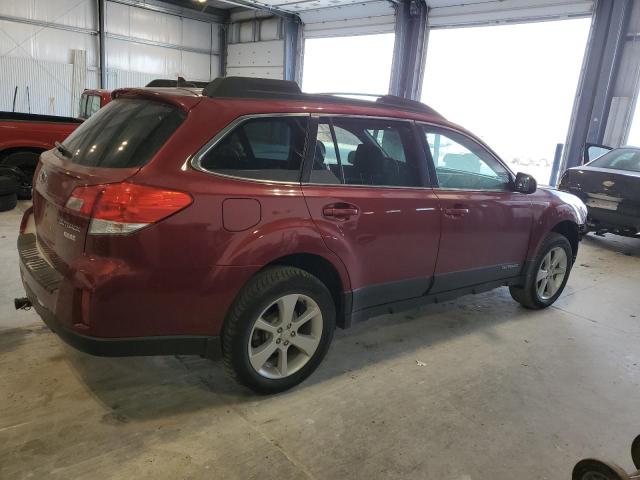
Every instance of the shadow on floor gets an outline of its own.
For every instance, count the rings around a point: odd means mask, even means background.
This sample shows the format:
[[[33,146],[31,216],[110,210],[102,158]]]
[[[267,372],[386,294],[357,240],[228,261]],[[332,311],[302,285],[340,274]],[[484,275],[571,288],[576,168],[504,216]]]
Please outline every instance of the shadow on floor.
[[[89,356],[66,346],[65,354],[73,370],[91,394],[111,412],[104,420],[110,422],[124,422],[163,417],[212,407],[259,401],[263,399],[237,384],[225,374],[221,361],[212,362],[198,357],[178,356],[126,358],[104,358]],[[483,331],[493,341],[501,341],[492,332],[492,328],[504,322],[525,320],[540,313],[524,310],[511,299],[506,288],[466,297],[454,302],[431,306],[406,314],[388,315],[368,320],[347,331],[337,330],[329,353],[316,372],[294,391],[311,387],[327,380],[391,358],[477,331]]]
[[[28,337],[35,335],[51,332],[45,325],[31,328],[18,328],[2,330],[0,333],[0,354],[6,354],[18,349],[21,345],[27,341]]]

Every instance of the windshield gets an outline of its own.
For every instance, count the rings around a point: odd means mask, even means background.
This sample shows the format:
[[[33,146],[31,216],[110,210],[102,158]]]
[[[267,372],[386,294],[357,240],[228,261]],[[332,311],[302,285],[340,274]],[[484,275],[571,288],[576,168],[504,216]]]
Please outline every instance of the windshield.
[[[623,149],[615,149],[604,155],[589,163],[589,166],[627,171],[640,172],[640,150],[634,149]]]
[[[87,120],[62,143],[71,155],[71,161],[79,165],[113,168],[127,168],[144,166],[180,125],[187,114],[173,106],[143,99],[120,99],[110,103],[98,111]]]

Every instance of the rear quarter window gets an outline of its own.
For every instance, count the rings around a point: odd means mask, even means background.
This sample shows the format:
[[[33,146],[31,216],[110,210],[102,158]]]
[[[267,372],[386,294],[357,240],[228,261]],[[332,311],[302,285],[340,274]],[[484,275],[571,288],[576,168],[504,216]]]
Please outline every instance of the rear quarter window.
[[[99,110],[87,120],[62,143],[73,155],[70,161],[80,165],[110,168],[126,168],[144,166],[184,121],[186,113],[174,106],[153,101],[138,99],[117,99]]]
[[[259,117],[245,120],[229,132],[199,159],[199,167],[210,172],[251,179],[298,182],[300,178],[307,128],[308,116],[287,116]]]

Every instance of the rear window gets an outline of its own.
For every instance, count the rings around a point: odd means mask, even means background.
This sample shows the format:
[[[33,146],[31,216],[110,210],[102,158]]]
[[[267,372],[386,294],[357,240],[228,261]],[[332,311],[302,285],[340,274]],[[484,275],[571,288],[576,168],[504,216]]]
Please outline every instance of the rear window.
[[[186,115],[183,111],[173,106],[152,101],[136,99],[120,99],[110,103],[90,117],[62,143],[73,155],[70,161],[80,165],[111,168],[127,168],[144,166],[181,124]]]
[[[640,150],[630,149],[616,149],[604,155],[589,163],[588,166],[638,172],[640,172]]]

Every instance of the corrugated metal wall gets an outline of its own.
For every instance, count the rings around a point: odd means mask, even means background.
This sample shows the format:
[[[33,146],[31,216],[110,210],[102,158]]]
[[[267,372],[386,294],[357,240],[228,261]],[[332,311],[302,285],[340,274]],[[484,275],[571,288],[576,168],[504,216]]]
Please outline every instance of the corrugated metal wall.
[[[130,78],[138,80],[146,77],[142,73],[150,74],[154,78],[174,78],[181,76],[193,80],[208,80],[219,75],[220,67],[220,34],[218,25],[111,2],[107,2],[106,22],[107,40],[107,70],[133,72]],[[117,86],[140,86],[136,85],[123,84],[118,80]],[[117,78],[125,78],[127,75],[118,74]]]
[[[80,88],[95,88],[99,87],[97,20],[97,0],[0,0],[0,106],[2,110],[11,109],[14,86],[19,86],[16,107],[18,111],[27,111],[26,96],[23,103],[22,97],[29,85],[32,113],[74,115],[76,108],[72,86],[74,79],[85,82]],[[106,19],[107,88],[144,85],[154,78],[175,78],[179,75],[195,80],[208,80],[220,75],[220,25],[108,1]],[[73,74],[74,54],[76,50],[84,51],[83,62],[86,75]]]
[[[72,91],[73,65],[18,57],[0,57],[0,70],[1,74],[0,89],[0,111],[11,111],[15,88],[18,87],[16,102],[16,111],[67,116],[71,116],[73,112],[72,105]]]

